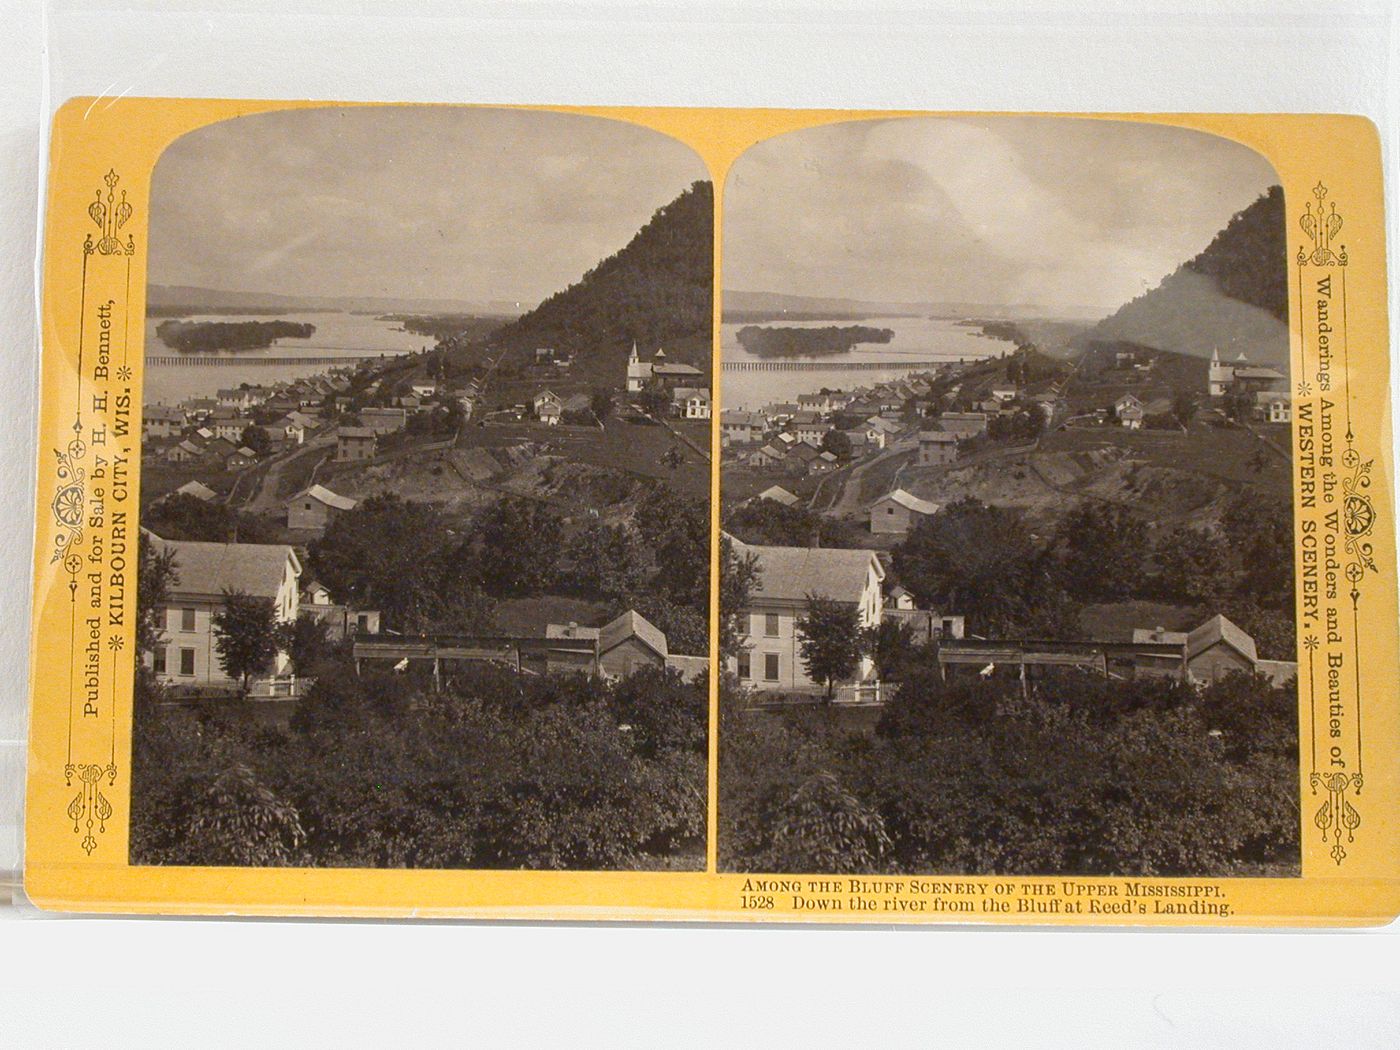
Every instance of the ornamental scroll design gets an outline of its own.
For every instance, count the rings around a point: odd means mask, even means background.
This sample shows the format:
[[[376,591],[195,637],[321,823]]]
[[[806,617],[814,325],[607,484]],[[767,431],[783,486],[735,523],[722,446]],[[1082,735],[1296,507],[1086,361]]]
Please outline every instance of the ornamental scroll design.
[[[1335,202],[1325,205],[1329,192],[1320,180],[1311,192],[1316,201],[1316,211],[1311,201],[1306,205],[1305,212],[1299,219],[1299,224],[1312,243],[1311,251],[1301,245],[1297,255],[1298,266],[1347,266],[1348,258],[1344,245],[1340,245],[1335,252],[1331,246],[1344,225],[1343,217],[1337,212]]]
[[[74,834],[84,834],[80,844],[89,857],[99,845],[95,833],[105,833],[106,823],[113,815],[113,806],[102,790],[104,778],[109,789],[115,784],[118,769],[113,761],[105,765],[87,763],[69,764],[65,766],[65,782],[71,787],[76,777],[80,789],[67,806],[67,815],[73,823]]]
[[[103,256],[120,255],[135,255],[134,237],[128,233],[126,241],[122,242],[118,235],[131,219],[133,215],[133,207],[127,200],[127,191],[122,189],[118,198],[115,191],[120,178],[112,168],[103,179],[107,188],[105,198],[102,190],[95,191],[96,198],[88,207],[88,214],[99,230],[97,241],[90,233],[83,244],[84,253],[90,255],[95,251]]]
[[[1321,786],[1328,796],[1314,815],[1313,823],[1322,833],[1324,843],[1331,842],[1330,856],[1340,866],[1348,855],[1342,840],[1349,844],[1354,841],[1354,833],[1361,823],[1360,813],[1347,797],[1347,791],[1354,791],[1358,796],[1364,784],[1361,772],[1346,773],[1340,772],[1326,773],[1314,772],[1310,775],[1310,785],[1315,796]]]

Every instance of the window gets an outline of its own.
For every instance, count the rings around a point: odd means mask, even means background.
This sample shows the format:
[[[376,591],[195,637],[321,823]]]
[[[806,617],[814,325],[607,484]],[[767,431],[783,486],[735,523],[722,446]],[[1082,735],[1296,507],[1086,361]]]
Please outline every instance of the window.
[[[196,629],[194,608],[182,608],[180,611],[180,631],[191,632]]]
[[[180,665],[179,674],[183,676],[193,676],[195,672],[195,650],[188,648],[182,648],[179,650],[180,656]]]
[[[771,653],[766,653],[764,656],[764,676],[766,681],[775,682],[779,680],[780,662],[779,654]]]
[[[887,515],[892,515],[895,513],[895,509],[893,505],[887,506],[886,511]]]
[[[749,652],[745,651],[739,654],[738,659],[738,675],[740,679],[745,680],[752,679],[751,657]]]
[[[779,614],[768,613],[764,615],[764,633],[766,637],[779,637]]]
[[[162,675],[166,673],[166,655],[167,649],[163,646],[153,649],[153,670],[155,674]]]
[[[953,637],[954,625],[954,620],[946,618],[942,620],[942,635],[946,637]]]

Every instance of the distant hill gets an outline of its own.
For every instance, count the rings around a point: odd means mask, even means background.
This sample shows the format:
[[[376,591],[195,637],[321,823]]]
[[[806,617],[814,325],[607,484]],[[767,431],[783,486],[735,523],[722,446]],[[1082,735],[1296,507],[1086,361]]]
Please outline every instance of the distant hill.
[[[1093,316],[1093,311],[1083,308],[1056,310],[1034,304],[994,304],[956,301],[926,302],[884,302],[835,297],[805,296],[771,292],[730,289],[724,292],[722,308],[724,322],[747,323],[782,320],[860,320],[878,317],[926,317],[1014,319],[1060,317],[1064,318]]]
[[[1242,352],[1255,362],[1280,366],[1288,363],[1286,219],[1282,189],[1275,186],[1230,220],[1203,251],[1164,279],[1159,286],[1127,303],[1082,336],[1079,344],[1128,343],[1207,358],[1215,347],[1231,359]]]
[[[522,310],[519,304],[503,301],[472,302],[451,300],[384,297],[295,296],[269,292],[233,291],[192,286],[151,284],[147,288],[147,314],[153,316],[181,316],[201,313],[270,315],[315,312],[345,312],[419,314],[468,314],[507,317],[517,317]]]
[[[626,246],[591,269],[576,282],[493,334],[491,343],[518,353],[517,361],[536,348],[547,347],[577,352],[576,370],[621,381],[632,342],[647,356],[664,347],[669,358],[709,370],[713,303],[713,191],[710,182],[698,181],[656,212]]]

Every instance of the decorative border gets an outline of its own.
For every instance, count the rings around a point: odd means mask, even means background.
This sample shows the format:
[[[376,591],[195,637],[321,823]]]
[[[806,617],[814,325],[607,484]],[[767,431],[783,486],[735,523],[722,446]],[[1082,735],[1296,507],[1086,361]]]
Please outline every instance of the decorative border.
[[[121,237],[135,215],[125,189],[117,189],[121,178],[112,167],[102,179],[105,189],[97,189],[85,211],[97,230],[86,235],[81,244],[82,261],[77,322],[77,378],[74,406],[73,436],[64,449],[55,448],[54,493],[50,508],[54,533],[50,563],[60,563],[69,577],[70,617],[67,753],[63,773],[66,788],[79,788],[67,803],[66,812],[83,853],[92,856],[115,811],[103,788],[112,789],[117,783],[116,744],[117,658],[125,644],[120,634],[108,634],[105,648],[113,654],[108,719],[109,738],[105,758],[87,762],[75,756],[77,694],[86,669],[77,666],[74,655],[82,650],[77,598],[80,576],[88,560],[77,549],[93,543],[87,531],[91,482],[101,475],[102,459],[90,463],[91,445],[106,443],[106,430],[100,421],[84,424],[84,408],[100,414],[110,402],[110,390],[99,387],[99,380],[111,374],[124,383],[133,376],[129,367],[131,267],[137,248],[133,232]],[[109,372],[104,368],[95,369],[92,378],[87,376],[90,283],[102,267],[107,281],[122,282],[124,291],[119,364]],[[114,331],[107,306],[96,310],[104,331]],[[120,260],[125,271],[110,272],[111,265]]]
[[[1347,321],[1346,278],[1350,260],[1344,244],[1336,240],[1346,224],[1322,179],[1318,180],[1298,222],[1309,243],[1300,245],[1297,252],[1300,344],[1305,371],[1309,317],[1305,316],[1303,274],[1307,268],[1331,268],[1336,275],[1336,299],[1340,304],[1339,324],[1328,329],[1340,344],[1346,446],[1338,460],[1349,473],[1340,479],[1341,500],[1340,525],[1341,549],[1347,560],[1342,573],[1349,586],[1352,617],[1350,653],[1354,693],[1353,719],[1355,723],[1353,768],[1319,767],[1314,660],[1321,641],[1311,633],[1303,641],[1308,654],[1312,762],[1308,782],[1313,797],[1322,789],[1327,796],[1311,819],[1325,842],[1331,842],[1329,854],[1339,867],[1349,856],[1345,844],[1352,844],[1363,819],[1355,802],[1364,787],[1362,721],[1363,696],[1360,660],[1360,601],[1366,576],[1378,572],[1371,537],[1379,518],[1369,493],[1373,459],[1364,459],[1357,448],[1352,419],[1352,398]],[[1345,748],[1335,743],[1326,748],[1333,767],[1345,764]],[[1321,334],[1316,346],[1320,390],[1330,390],[1335,385],[1323,381]],[[1298,382],[1299,397],[1311,396],[1313,390],[1306,378]],[[1329,342],[1328,356],[1336,357]]]

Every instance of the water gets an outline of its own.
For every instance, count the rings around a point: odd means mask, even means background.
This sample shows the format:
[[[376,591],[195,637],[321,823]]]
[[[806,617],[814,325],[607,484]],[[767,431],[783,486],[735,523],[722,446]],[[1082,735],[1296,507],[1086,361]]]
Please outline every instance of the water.
[[[143,404],[173,404],[192,397],[211,397],[220,389],[235,387],[242,383],[261,384],[293,380],[326,371],[330,366],[311,363],[294,365],[258,365],[259,358],[296,356],[336,358],[403,354],[434,345],[431,337],[395,330],[398,323],[378,320],[373,315],[329,312],[279,315],[190,315],[179,320],[236,322],[241,321],[280,320],[315,325],[315,333],[308,339],[287,338],[276,340],[269,348],[217,354],[191,354],[191,358],[215,356],[235,358],[248,366],[206,367],[183,365],[147,365],[144,373]],[[166,318],[148,318],[145,327],[145,353],[148,357],[178,354],[158,338],[155,328]]]
[[[850,389],[908,375],[910,369],[897,367],[899,362],[937,360],[952,363],[994,356],[1015,350],[1014,343],[985,336],[978,327],[964,325],[954,320],[919,317],[874,317],[853,321],[764,321],[759,326],[806,328],[857,325],[891,329],[895,336],[886,344],[860,344],[848,353],[811,358],[784,358],[780,359],[828,362],[890,362],[892,368],[865,370],[819,369],[792,372],[722,371],[722,404],[725,409],[754,410],[772,402],[795,401],[798,394],[823,389]],[[721,324],[721,350],[723,362],[764,360],[746,352],[738,343],[737,332],[744,324]]]

